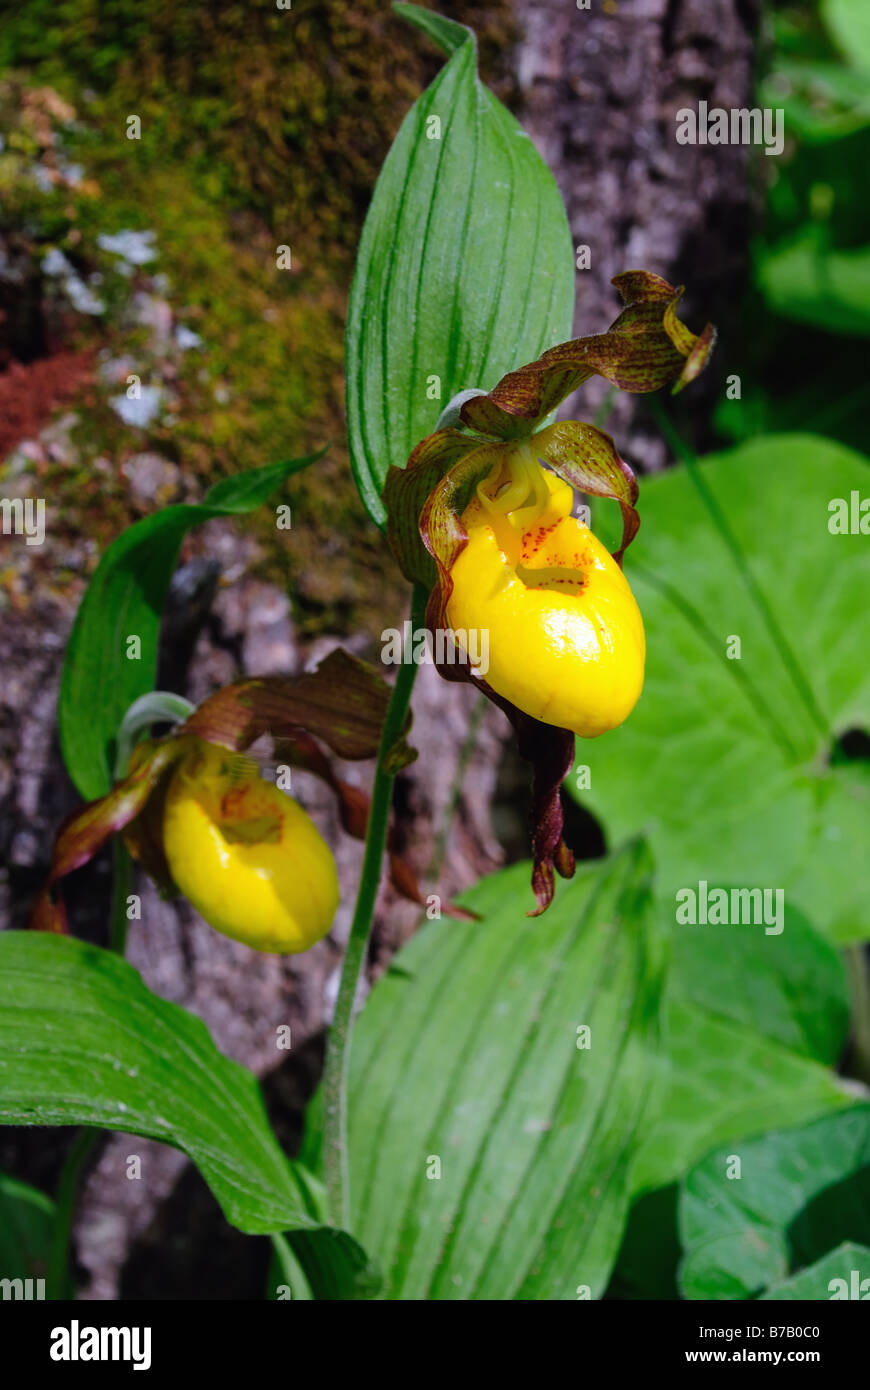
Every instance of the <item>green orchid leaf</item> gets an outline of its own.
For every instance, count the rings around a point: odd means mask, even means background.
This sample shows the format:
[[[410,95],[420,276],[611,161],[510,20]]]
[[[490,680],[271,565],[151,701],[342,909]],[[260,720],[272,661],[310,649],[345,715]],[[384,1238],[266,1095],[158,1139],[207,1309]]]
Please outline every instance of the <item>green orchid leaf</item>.
[[[203,1023],[185,1010],[152,994],[132,967],[119,956],[68,937],[12,931],[0,933],[0,1125],[88,1125],[146,1136],[182,1149],[199,1168],[229,1222],[250,1235],[320,1226],[308,1212],[306,1195],[272,1133],[255,1076],[218,1051]]]
[[[483,881],[463,900],[481,919],[470,923],[431,921],[411,941],[378,985],[357,1024],[351,1061],[349,1125],[351,1229],[384,1270],[386,1298],[406,1300],[566,1300],[601,1295],[618,1248],[626,1209],[630,1163],[646,1124],[650,1074],[656,1048],[664,944],[649,915],[650,862],[644,845],[636,843],[604,863],[581,867],[542,918],[524,916],[529,866],[520,863]],[[308,1135],[305,1161],[316,1158],[316,1138]]]
[[[105,795],[112,787],[115,758],[114,742],[129,705],[155,687],[159,626],[182,539],[189,528],[216,517],[247,514],[265,503],[287,479],[323,456],[324,450],[310,456],[268,466],[219,481],[200,504],[173,505],[128,527],[108,548],[96,569],[77,613],[66,652],[58,708],[61,747],[69,775],[86,801]]]
[[[349,305],[346,360],[348,429],[353,469],[363,502],[379,527],[387,520],[382,494],[389,466],[403,468],[415,444],[434,431],[443,406],[462,389],[491,387],[518,362],[530,360],[571,333],[574,295],[574,268],[570,233],[559,190],[528,136],[478,78],[473,33],[430,12],[403,5],[399,12],[423,29],[453,56],[407,115],[380,174],[363,230]]]
[[[751,923],[729,925],[726,950],[719,930],[712,926],[674,925],[669,985],[671,998],[695,1005],[721,1021],[751,1031],[797,1055],[833,1068],[838,1064],[847,1040],[850,1013],[848,980],[841,953],[817,931],[798,910],[785,903],[782,934],[770,936]]]
[[[272,1235],[273,1252],[267,1279],[267,1298],[282,1301],[312,1301],[314,1297],[311,1287],[301,1263],[295,1254],[288,1238],[282,1235]]]
[[[436,45],[449,57],[472,36],[472,31],[467,27],[425,8],[399,0],[391,6],[397,15],[414,25],[429,36]]]

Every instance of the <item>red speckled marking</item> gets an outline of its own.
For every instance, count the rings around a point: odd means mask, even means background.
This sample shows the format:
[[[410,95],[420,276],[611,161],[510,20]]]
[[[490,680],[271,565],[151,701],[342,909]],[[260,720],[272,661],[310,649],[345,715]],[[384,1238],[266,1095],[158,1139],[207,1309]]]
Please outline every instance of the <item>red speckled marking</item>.
[[[543,526],[533,530],[526,531],[523,535],[521,547],[522,560],[526,560],[540,549],[548,535],[552,533],[559,524],[558,520],[549,526]]]
[[[252,789],[250,785],[230,790],[221,799],[221,816],[227,819],[245,820],[250,817],[250,811],[246,814],[245,802],[249,797]]]

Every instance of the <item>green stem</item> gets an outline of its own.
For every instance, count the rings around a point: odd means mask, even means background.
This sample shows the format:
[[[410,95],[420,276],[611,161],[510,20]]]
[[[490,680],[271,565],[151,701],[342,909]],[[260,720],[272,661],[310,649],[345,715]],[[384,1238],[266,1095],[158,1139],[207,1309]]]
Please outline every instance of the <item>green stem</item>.
[[[828,724],[817,703],[814,694],[794,654],[749,566],[732,529],[716,498],[699,469],[696,456],[676,430],[659,401],[653,398],[650,402],[650,408],[665,439],[672,451],[684,463],[687,473],[731,555],[790,676],[812,720],[826,740],[829,736]]]
[[[395,772],[387,769],[388,758],[404,728],[417,669],[415,663],[400,664],[383,726],[369,814],[364,855],[356,905],[343,964],[329,1040],[324,1076],[324,1170],[332,1223],[350,1229],[350,1209],[347,1152],[346,1092],[355,999],[368,945],[384,855]],[[413,592],[411,611],[412,632],[424,626],[426,592],[418,585]]]
[[[132,862],[129,852],[120,836],[115,836],[113,840],[113,880],[110,949],[123,956],[125,951],[128,926],[127,901],[132,884]]]
[[[62,1299],[67,1296],[69,1255],[76,1204],[82,1173],[98,1142],[101,1132],[98,1128],[88,1127],[78,1131],[66,1155],[58,1184],[55,1218],[46,1277],[46,1290],[49,1299]],[[131,884],[131,861],[129,853],[119,836],[113,839],[113,879],[110,948],[122,956],[125,950],[127,927],[127,899]]]
[[[83,1128],[78,1131],[66,1155],[57,1190],[55,1218],[46,1274],[46,1288],[48,1300],[59,1300],[68,1296],[68,1268],[72,1229],[79,1184],[82,1172],[93,1150],[99,1131]]]

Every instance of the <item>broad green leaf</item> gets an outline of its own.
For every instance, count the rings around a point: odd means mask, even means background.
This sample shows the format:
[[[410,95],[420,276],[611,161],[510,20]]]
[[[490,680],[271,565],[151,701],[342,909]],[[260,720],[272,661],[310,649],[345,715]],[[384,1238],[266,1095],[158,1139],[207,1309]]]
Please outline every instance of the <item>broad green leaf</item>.
[[[300,1230],[291,1232],[287,1238],[304,1271],[314,1300],[367,1300],[376,1297],[382,1283],[376,1266],[370,1262],[361,1246],[348,1233],[332,1228],[323,1227],[314,1231]]]
[[[0,1276],[12,1279],[34,1279],[46,1277],[54,1228],[55,1204],[49,1197],[37,1189],[6,1174],[0,1174]]]
[[[870,1247],[847,1241],[825,1255],[815,1263],[792,1277],[777,1284],[761,1295],[762,1300],[789,1301],[820,1301],[849,1298],[870,1299]]]
[[[173,505],[128,527],[108,548],[94,574],[77,613],[67,649],[61,685],[58,714],[61,745],[68,773],[85,800],[94,800],[110,791],[113,780],[113,743],[124,715],[133,701],[153,689],[156,677],[157,645],[162,614],[181,542],[189,527],[216,517],[245,514],[262,505],[288,478],[322,456],[322,451],[307,457],[268,466],[222,480],[209,491],[201,505]],[[142,652],[138,659],[128,659],[127,638],[139,637]]]
[[[272,1237],[273,1257],[270,1268],[267,1297],[281,1300],[364,1300],[374,1298],[381,1287],[380,1272],[361,1247],[347,1232],[328,1226],[328,1200],[325,1187],[303,1161],[296,1159],[293,1164],[293,1172],[303,1191],[309,1213],[323,1224],[313,1230],[294,1230]]]
[[[866,1241],[870,1227],[870,1183],[856,1183],[854,1178],[870,1178],[870,1105],[861,1104],[801,1128],[769,1133],[756,1140],[709,1154],[685,1179],[680,1199],[680,1226],[685,1255],[680,1277],[684,1296],[693,1299],[748,1299],[793,1272],[793,1265],[812,1262],[829,1245],[848,1237]],[[806,1231],[802,1243],[797,1231],[808,1207],[821,1197],[827,1197],[824,1223],[816,1223],[813,1232],[816,1248],[808,1261]],[[740,1162],[739,1176],[734,1176],[736,1159]]]
[[[832,767],[816,790],[809,836],[813,851],[796,870],[788,891],[814,922],[828,922],[832,938],[844,942],[867,936],[870,917],[864,876],[859,870],[862,856],[866,851],[870,829],[870,763],[862,761]]]
[[[634,1203],[610,1291],[629,1298],[672,1298],[679,1247],[676,1235],[674,1182],[715,1145],[725,1143],[731,1147],[772,1127],[801,1123],[854,1102],[853,1094],[817,1063],[836,1063],[845,1044],[849,1019],[848,989],[841,956],[795,910],[786,908],[784,934],[771,939],[752,926],[731,926],[725,949],[714,928],[675,926],[668,980],[669,1005],[658,1107],[650,1114],[634,1171],[634,1188],[642,1194]]]
[[[734,1024],[690,1002],[672,998],[666,1013],[667,1050],[661,1065],[661,1102],[648,1118],[646,1136],[633,1169],[633,1188],[636,1193],[664,1186],[680,1176],[715,1144],[733,1145],[770,1128],[797,1124],[848,1105],[853,1095],[830,1071],[764,1036],[762,1030]]]
[[[145,988],[138,973],[117,955],[71,938],[24,932],[0,932],[0,1125],[92,1125],[156,1139],[182,1149],[199,1168],[229,1222],[250,1235],[319,1225],[307,1212],[305,1193],[271,1132],[255,1076],[217,1051],[203,1023],[178,1006],[158,998]]]
[[[870,335],[870,246],[837,250],[826,246],[818,228],[809,228],[763,252],[757,259],[756,279],[770,309],[788,318],[833,332],[865,337]]]
[[[491,389],[505,373],[536,358],[544,349],[571,336],[574,293],[574,267],[570,232],[558,187],[523,129],[478,79],[474,35],[442,17],[404,5],[400,8],[453,56],[407,114],[378,179],[362,235],[348,312],[346,368],[348,429],[353,468],[363,502],[378,526],[387,519],[381,495],[388,466],[404,467],[413,447],[435,428],[441,411],[455,394],[467,388]]]
[[[651,1066],[657,1042],[663,940],[648,918],[650,860],[643,844],[637,843],[600,865],[581,868],[544,916],[529,919],[529,865],[519,864],[480,883],[465,900],[482,920],[432,922],[412,939],[377,986],[357,1025],[351,1063],[349,1130],[352,1230],[384,1270],[386,1297],[407,1300],[574,1300],[581,1284],[600,1297],[619,1244],[627,1204],[629,1164],[644,1123]]]
[[[802,1123],[852,1103],[853,1095],[823,1064],[835,1065],[845,1045],[849,1021],[848,985],[840,954],[795,910],[786,906],[783,933],[772,937],[754,925],[711,926],[674,924],[668,984],[666,1047],[662,1057],[661,1103],[649,1119],[633,1175],[636,1192],[661,1187],[679,1178],[716,1144],[735,1144],[770,1128]],[[673,906],[658,904],[660,913],[673,921]]]
[[[661,902],[676,905],[676,890],[707,884],[782,889],[786,900],[837,941],[858,940],[870,934],[870,905],[856,887],[856,870],[863,857],[869,807],[867,777],[856,765],[829,766],[834,735],[870,727],[870,666],[859,638],[870,602],[870,547],[864,534],[832,534],[830,501],[866,497],[870,475],[863,457],[820,437],[784,435],[763,438],[700,463],[698,475],[739,546],[744,563],[775,620],[780,644],[773,639],[756,598],[687,471],[680,467],[643,482],[639,506],[643,522],[625,567],[644,616],[648,649],[646,683],[640,703],[622,729],[578,748],[578,761],[590,768],[591,789],[577,795],[599,817],[613,843],[642,827],[652,840]],[[730,926],[709,927],[727,952]]]
[[[870,11],[865,0],[821,0],[821,16],[829,32],[848,63],[865,71],[870,71]]]
[[[722,927],[675,925],[669,981],[670,997],[698,1006],[721,1021],[754,1031],[798,1055],[835,1067],[845,1046],[849,1023],[849,989],[841,954],[811,926],[797,910],[785,904],[782,932],[777,937],[752,924],[735,924],[727,928],[727,940],[722,940]]]

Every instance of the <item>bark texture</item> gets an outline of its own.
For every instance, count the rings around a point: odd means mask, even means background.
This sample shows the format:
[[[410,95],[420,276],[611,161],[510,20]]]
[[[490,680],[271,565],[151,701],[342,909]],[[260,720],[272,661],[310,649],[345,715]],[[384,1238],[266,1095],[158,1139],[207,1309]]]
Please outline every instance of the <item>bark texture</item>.
[[[751,151],[746,146],[679,145],[676,140],[676,113],[703,100],[723,109],[750,107],[758,6],[754,0],[615,0],[582,9],[554,0],[524,0],[519,9],[525,32],[517,54],[523,121],[555,176],[565,200],[575,247],[589,246],[591,268],[577,271],[576,334],[603,332],[618,312],[619,302],[609,280],[621,270],[645,267],[688,289],[681,311],[695,332],[709,319],[717,323],[722,334],[718,356],[687,399],[694,420],[701,426],[722,383],[722,364],[730,351],[730,329],[744,283],[752,208],[748,172]],[[663,445],[645,420],[642,399],[616,395],[606,421],[625,457],[639,469],[656,470],[667,461]],[[566,417],[590,418],[607,393],[606,383],[594,378],[560,412]]]

